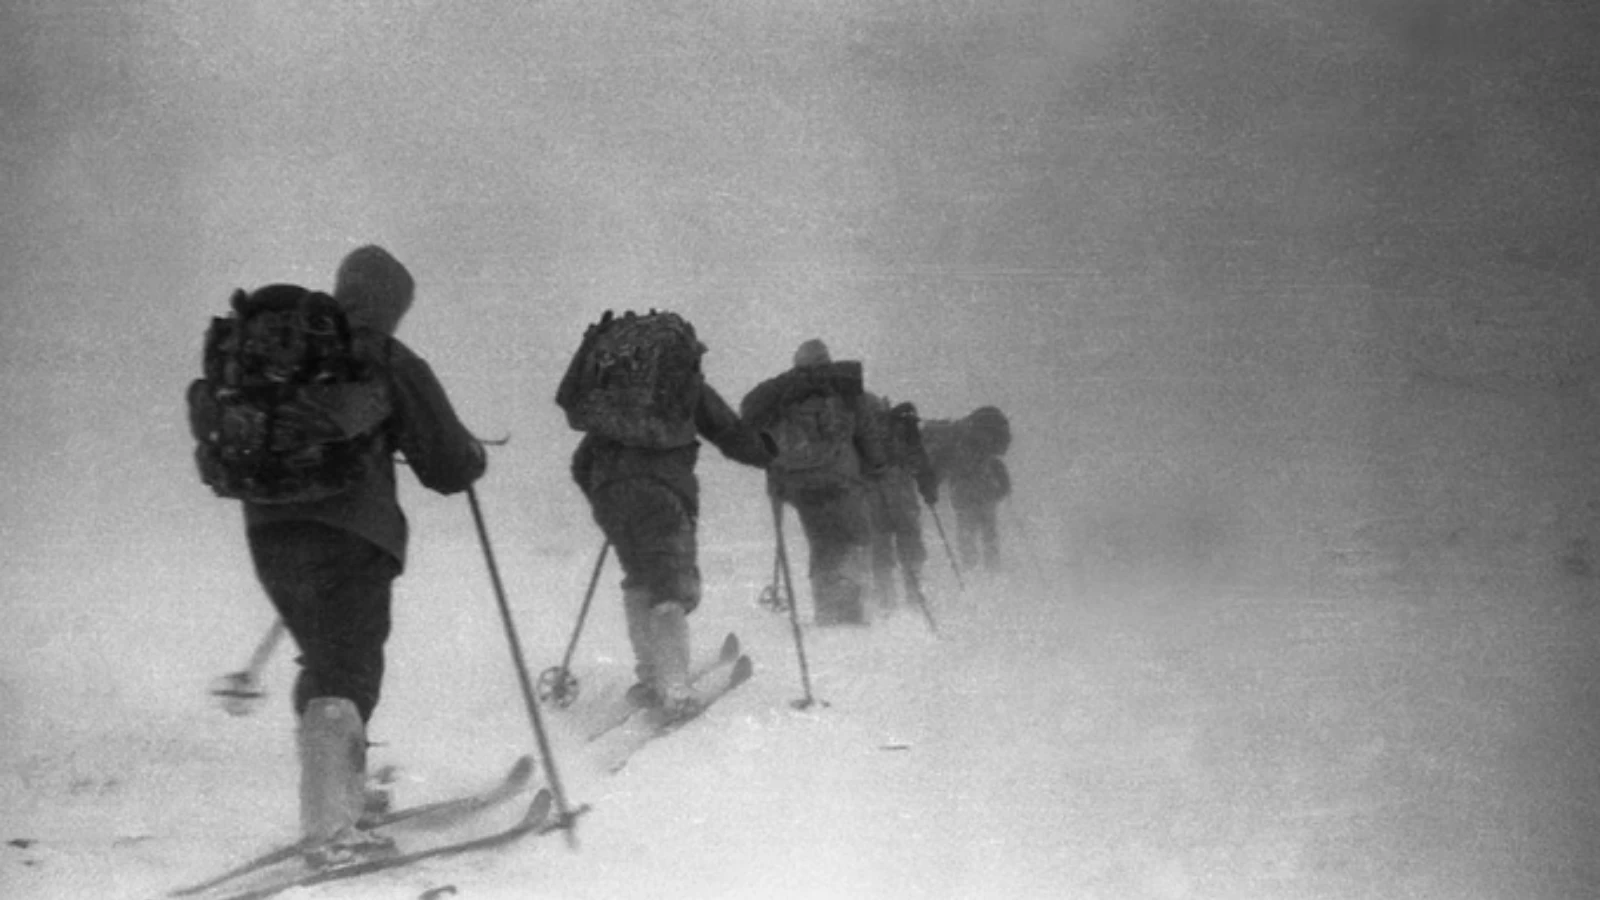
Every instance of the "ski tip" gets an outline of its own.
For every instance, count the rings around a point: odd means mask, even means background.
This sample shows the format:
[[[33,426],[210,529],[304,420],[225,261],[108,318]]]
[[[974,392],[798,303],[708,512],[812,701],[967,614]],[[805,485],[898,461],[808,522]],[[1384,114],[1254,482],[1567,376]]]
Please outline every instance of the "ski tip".
[[[733,661],[740,655],[741,647],[739,639],[736,633],[729,632],[725,638],[719,656],[723,662]]]
[[[532,755],[523,755],[516,760],[509,775],[510,780],[519,782],[525,781],[532,776],[534,765],[534,759]]]
[[[524,821],[528,823],[545,823],[549,821],[553,803],[553,796],[549,788],[541,788],[533,798],[524,817]]]
[[[747,655],[741,655],[735,663],[729,679],[729,688],[738,686],[749,680],[753,675],[753,660]]]

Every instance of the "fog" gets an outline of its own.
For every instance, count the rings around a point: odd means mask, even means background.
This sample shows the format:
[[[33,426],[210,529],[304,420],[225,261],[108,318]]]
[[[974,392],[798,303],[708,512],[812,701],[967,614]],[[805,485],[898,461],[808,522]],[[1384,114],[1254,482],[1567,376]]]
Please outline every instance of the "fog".
[[[341,255],[361,243],[383,243],[417,276],[418,300],[399,335],[430,360],[467,423],[484,437],[510,435],[480,489],[513,583],[599,542],[565,467],[574,439],[551,400],[583,327],[606,309],[673,308],[697,324],[711,383],[733,402],[813,336],[866,365],[869,388],[944,418],[996,403],[1013,417],[1013,527],[1064,618],[1078,598],[1155,585],[1176,604],[1219,585],[1321,593],[1351,559],[1381,574],[1396,600],[1452,615],[1449,598],[1410,565],[1447,558],[1474,584],[1505,587],[1507,608],[1554,615],[1589,642],[1595,629],[1600,312],[1596,12],[1554,0],[1025,0],[449,3],[151,3],[13,4],[0,13],[0,328],[6,482],[0,488],[1,742],[26,755],[42,718],[192,700],[206,677],[237,666],[270,616],[249,569],[237,512],[198,483],[182,402],[206,325],[234,289],[285,280],[327,289]],[[759,479],[705,454],[703,542],[713,548],[769,533]],[[473,550],[465,505],[405,485],[417,568]],[[1595,711],[1593,674],[1563,666],[1538,683],[1572,720]],[[572,612],[520,601],[536,648],[559,647]]]

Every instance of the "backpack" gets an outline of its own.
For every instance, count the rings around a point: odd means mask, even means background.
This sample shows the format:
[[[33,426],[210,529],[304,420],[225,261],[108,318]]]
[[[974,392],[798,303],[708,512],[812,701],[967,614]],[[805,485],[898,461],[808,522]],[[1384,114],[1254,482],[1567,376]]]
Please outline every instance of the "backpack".
[[[635,447],[666,449],[693,444],[698,430],[693,417],[703,383],[701,360],[706,348],[698,340],[691,325],[675,313],[651,310],[646,314],[626,313],[617,318],[610,310],[586,331],[582,344],[572,360],[556,398],[573,429]]]
[[[795,474],[839,471],[852,441],[852,421],[842,399],[835,395],[813,395],[787,408],[784,413],[766,432],[772,439],[776,450],[772,467],[782,473]]]
[[[205,336],[203,359],[204,376],[191,384],[187,397],[200,477],[218,496],[261,504],[305,503],[343,494],[365,477],[391,411],[389,394],[372,365],[357,357],[348,320],[332,296],[291,285],[270,285],[250,295],[239,289],[232,295],[230,315],[213,318]]]
[[[763,431],[775,456],[769,467],[779,475],[807,477],[857,476],[861,468],[853,447],[856,422],[845,395],[862,396],[859,363],[830,363],[814,372],[807,370],[793,374],[806,383],[789,387],[792,392],[776,417]]]
[[[966,419],[967,430],[975,452],[979,454],[998,456],[1005,455],[1009,448],[1012,437],[1008,419],[1000,409],[994,406],[984,406],[973,411]]]

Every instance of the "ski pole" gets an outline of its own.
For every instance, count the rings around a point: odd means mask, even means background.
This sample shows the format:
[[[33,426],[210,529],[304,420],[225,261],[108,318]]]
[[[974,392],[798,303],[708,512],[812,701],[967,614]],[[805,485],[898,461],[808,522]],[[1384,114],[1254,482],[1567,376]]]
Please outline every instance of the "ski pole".
[[[922,613],[931,633],[937,637],[940,633],[937,623],[933,615],[925,594],[922,590],[919,580],[907,570],[907,582],[915,599],[916,604]]]
[[[547,734],[538,707],[519,639],[496,563],[475,488],[469,484],[467,491],[470,508],[485,558],[525,704],[543,762],[543,766],[558,813],[557,827],[564,831],[570,848],[577,849],[575,826],[576,816],[585,811],[587,807],[572,810],[569,806],[556,769]]]
[[[610,545],[609,539],[604,539],[598,555],[579,614],[561,664],[542,671],[538,683],[540,700],[553,703],[561,708],[569,707],[578,695],[580,687],[578,681],[571,673],[571,662],[585,622]]]
[[[791,703],[796,709],[806,709],[820,702],[826,707],[826,702],[817,700],[812,693],[808,662],[805,652],[802,632],[798,617],[798,611],[783,533],[783,502],[775,495],[772,500],[778,559],[787,593],[789,618],[796,647],[803,688],[805,696]]]
[[[245,716],[254,712],[266,695],[260,684],[261,673],[286,630],[281,619],[276,619],[258,643],[244,669],[223,676],[213,685],[211,693],[220,698],[223,709],[233,716]]]
[[[763,588],[758,598],[758,603],[765,608],[775,612],[782,612],[785,608],[785,602],[781,592],[779,550],[775,547],[774,551],[772,573],[770,582]]]
[[[958,589],[964,593],[965,587],[961,572],[947,537],[936,507],[930,503],[928,507],[934,521],[943,546],[958,584]]]

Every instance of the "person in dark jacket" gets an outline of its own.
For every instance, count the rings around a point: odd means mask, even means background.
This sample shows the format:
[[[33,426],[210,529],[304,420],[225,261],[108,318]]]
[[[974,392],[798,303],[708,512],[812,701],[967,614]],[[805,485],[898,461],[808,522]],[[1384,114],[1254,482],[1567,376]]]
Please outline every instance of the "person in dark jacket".
[[[981,566],[988,571],[999,571],[1001,563],[996,511],[999,503],[1011,495],[1012,487],[1008,469],[1003,458],[1010,445],[1011,435],[1008,419],[997,407],[984,405],[960,420],[930,422],[923,432],[938,481],[948,483],[950,502],[955,511],[958,552],[964,568],[971,569]]]
[[[391,628],[392,581],[405,569],[408,526],[397,498],[395,452],[399,452],[423,486],[444,495],[464,491],[486,471],[486,457],[480,442],[463,426],[429,364],[393,335],[413,301],[414,283],[407,269],[383,248],[368,245],[348,253],[338,269],[334,297],[350,321],[357,354],[379,370],[392,410],[361,481],[347,492],[316,502],[266,505],[243,503],[247,538],[257,576],[300,651],[292,702],[298,721],[301,823],[308,861],[321,866],[392,848],[389,840],[357,827],[365,801],[366,726],[378,703],[385,669],[384,646]]]
[[[868,394],[868,407],[882,423],[880,427],[885,437],[886,464],[879,476],[868,480],[872,526],[872,564],[875,591],[881,608],[889,612],[898,605],[893,571],[898,563],[905,586],[905,596],[908,602],[920,604],[926,602],[921,590],[921,574],[927,555],[922,533],[919,499],[931,506],[938,500],[938,480],[922,442],[916,406],[908,402],[891,406],[889,400]]]
[[[624,573],[621,595],[639,683],[628,694],[635,704],[660,708],[675,716],[689,713],[700,701],[689,681],[690,640],[688,616],[698,608],[701,598],[701,574],[697,560],[697,527],[700,509],[699,483],[695,473],[700,445],[693,435],[705,438],[732,462],[763,468],[771,457],[754,433],[746,429],[721,395],[698,375],[687,389],[695,394],[688,406],[694,427],[685,444],[667,447],[639,446],[590,432],[581,439],[571,458],[571,476],[590,504],[593,517],[614,549]],[[581,385],[577,357],[557,392],[557,402],[566,407],[574,404]]]
[[[874,418],[866,414],[860,362],[832,360],[826,345],[818,338],[801,343],[794,356],[792,368],[758,385],[741,401],[741,419],[760,433],[775,455],[768,469],[768,492],[775,505],[785,503],[795,506],[809,545],[809,573],[816,623],[822,626],[867,624],[864,594],[869,567],[871,526],[866,479],[881,472],[885,464],[883,437]]]

